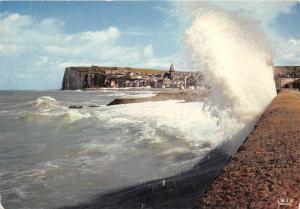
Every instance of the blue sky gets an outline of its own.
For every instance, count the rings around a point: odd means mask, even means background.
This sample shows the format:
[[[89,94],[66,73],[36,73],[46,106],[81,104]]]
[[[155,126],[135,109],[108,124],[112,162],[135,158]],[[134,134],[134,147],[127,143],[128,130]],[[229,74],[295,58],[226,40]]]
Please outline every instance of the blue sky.
[[[59,89],[65,67],[77,65],[124,66],[167,69],[172,61],[179,70],[184,70],[184,60],[180,59],[184,51],[182,38],[185,30],[190,23],[183,8],[185,3],[161,2],[54,2],[0,2],[0,70],[1,74],[0,83],[0,89]],[[240,11],[259,21],[262,29],[273,43],[277,56],[272,59],[276,65],[300,65],[300,3],[294,2],[210,2],[227,11]]]

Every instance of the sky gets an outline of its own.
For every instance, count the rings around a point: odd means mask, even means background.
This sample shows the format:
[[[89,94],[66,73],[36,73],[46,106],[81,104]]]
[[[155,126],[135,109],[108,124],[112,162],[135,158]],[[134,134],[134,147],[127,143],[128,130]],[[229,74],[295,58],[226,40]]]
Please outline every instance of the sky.
[[[106,2],[92,1],[94,2],[50,1],[44,2],[40,1],[26,2],[0,1],[0,90],[45,89],[60,89],[65,67],[72,66],[120,66],[168,69],[170,63],[174,63],[178,70],[187,70],[183,56],[185,48],[182,40],[186,29],[191,23],[187,16],[184,2],[140,2],[136,1],[128,2],[116,2],[112,1]],[[216,1],[207,3],[229,11],[240,12],[259,22],[260,27],[272,43],[274,50],[273,61],[275,65],[300,65],[300,2],[253,2],[243,1],[233,2]]]

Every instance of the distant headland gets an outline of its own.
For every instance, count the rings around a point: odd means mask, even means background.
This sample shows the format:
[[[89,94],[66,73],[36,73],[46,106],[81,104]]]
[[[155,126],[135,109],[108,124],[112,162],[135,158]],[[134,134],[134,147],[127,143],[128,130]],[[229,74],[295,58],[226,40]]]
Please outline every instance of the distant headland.
[[[106,88],[166,88],[189,89],[196,89],[203,86],[204,75],[200,72],[176,71],[172,63],[169,70],[148,69],[142,68],[118,67],[101,67],[97,66],[85,67],[66,67],[62,84],[62,90],[75,90],[82,89],[80,90]],[[286,88],[300,88],[300,66],[274,66],[274,77],[277,89]]]
[[[191,89],[195,89],[199,87],[204,78],[203,74],[199,72],[183,72],[175,71],[174,65],[172,63],[168,71],[164,70],[150,69],[137,68],[119,67],[100,67],[96,66],[86,67],[66,67],[64,75],[62,85],[62,90],[90,89],[107,88],[137,88],[141,87],[152,88],[170,88]]]

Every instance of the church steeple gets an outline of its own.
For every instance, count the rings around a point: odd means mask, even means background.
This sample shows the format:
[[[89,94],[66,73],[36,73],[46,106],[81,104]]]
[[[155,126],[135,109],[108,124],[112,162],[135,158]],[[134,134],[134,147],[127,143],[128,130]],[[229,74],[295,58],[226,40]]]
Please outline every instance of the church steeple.
[[[174,65],[172,63],[169,70],[170,77],[171,81],[173,79],[173,75],[175,71]]]

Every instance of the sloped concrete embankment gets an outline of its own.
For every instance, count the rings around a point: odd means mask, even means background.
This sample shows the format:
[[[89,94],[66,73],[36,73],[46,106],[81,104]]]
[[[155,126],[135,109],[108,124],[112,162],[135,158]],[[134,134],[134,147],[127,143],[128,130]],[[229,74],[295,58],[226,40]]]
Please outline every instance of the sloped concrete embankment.
[[[267,109],[253,131],[222,171],[209,188],[205,195],[200,198],[195,207],[198,208],[257,208],[273,208],[298,208],[300,200],[300,92],[286,90],[281,92]]]

